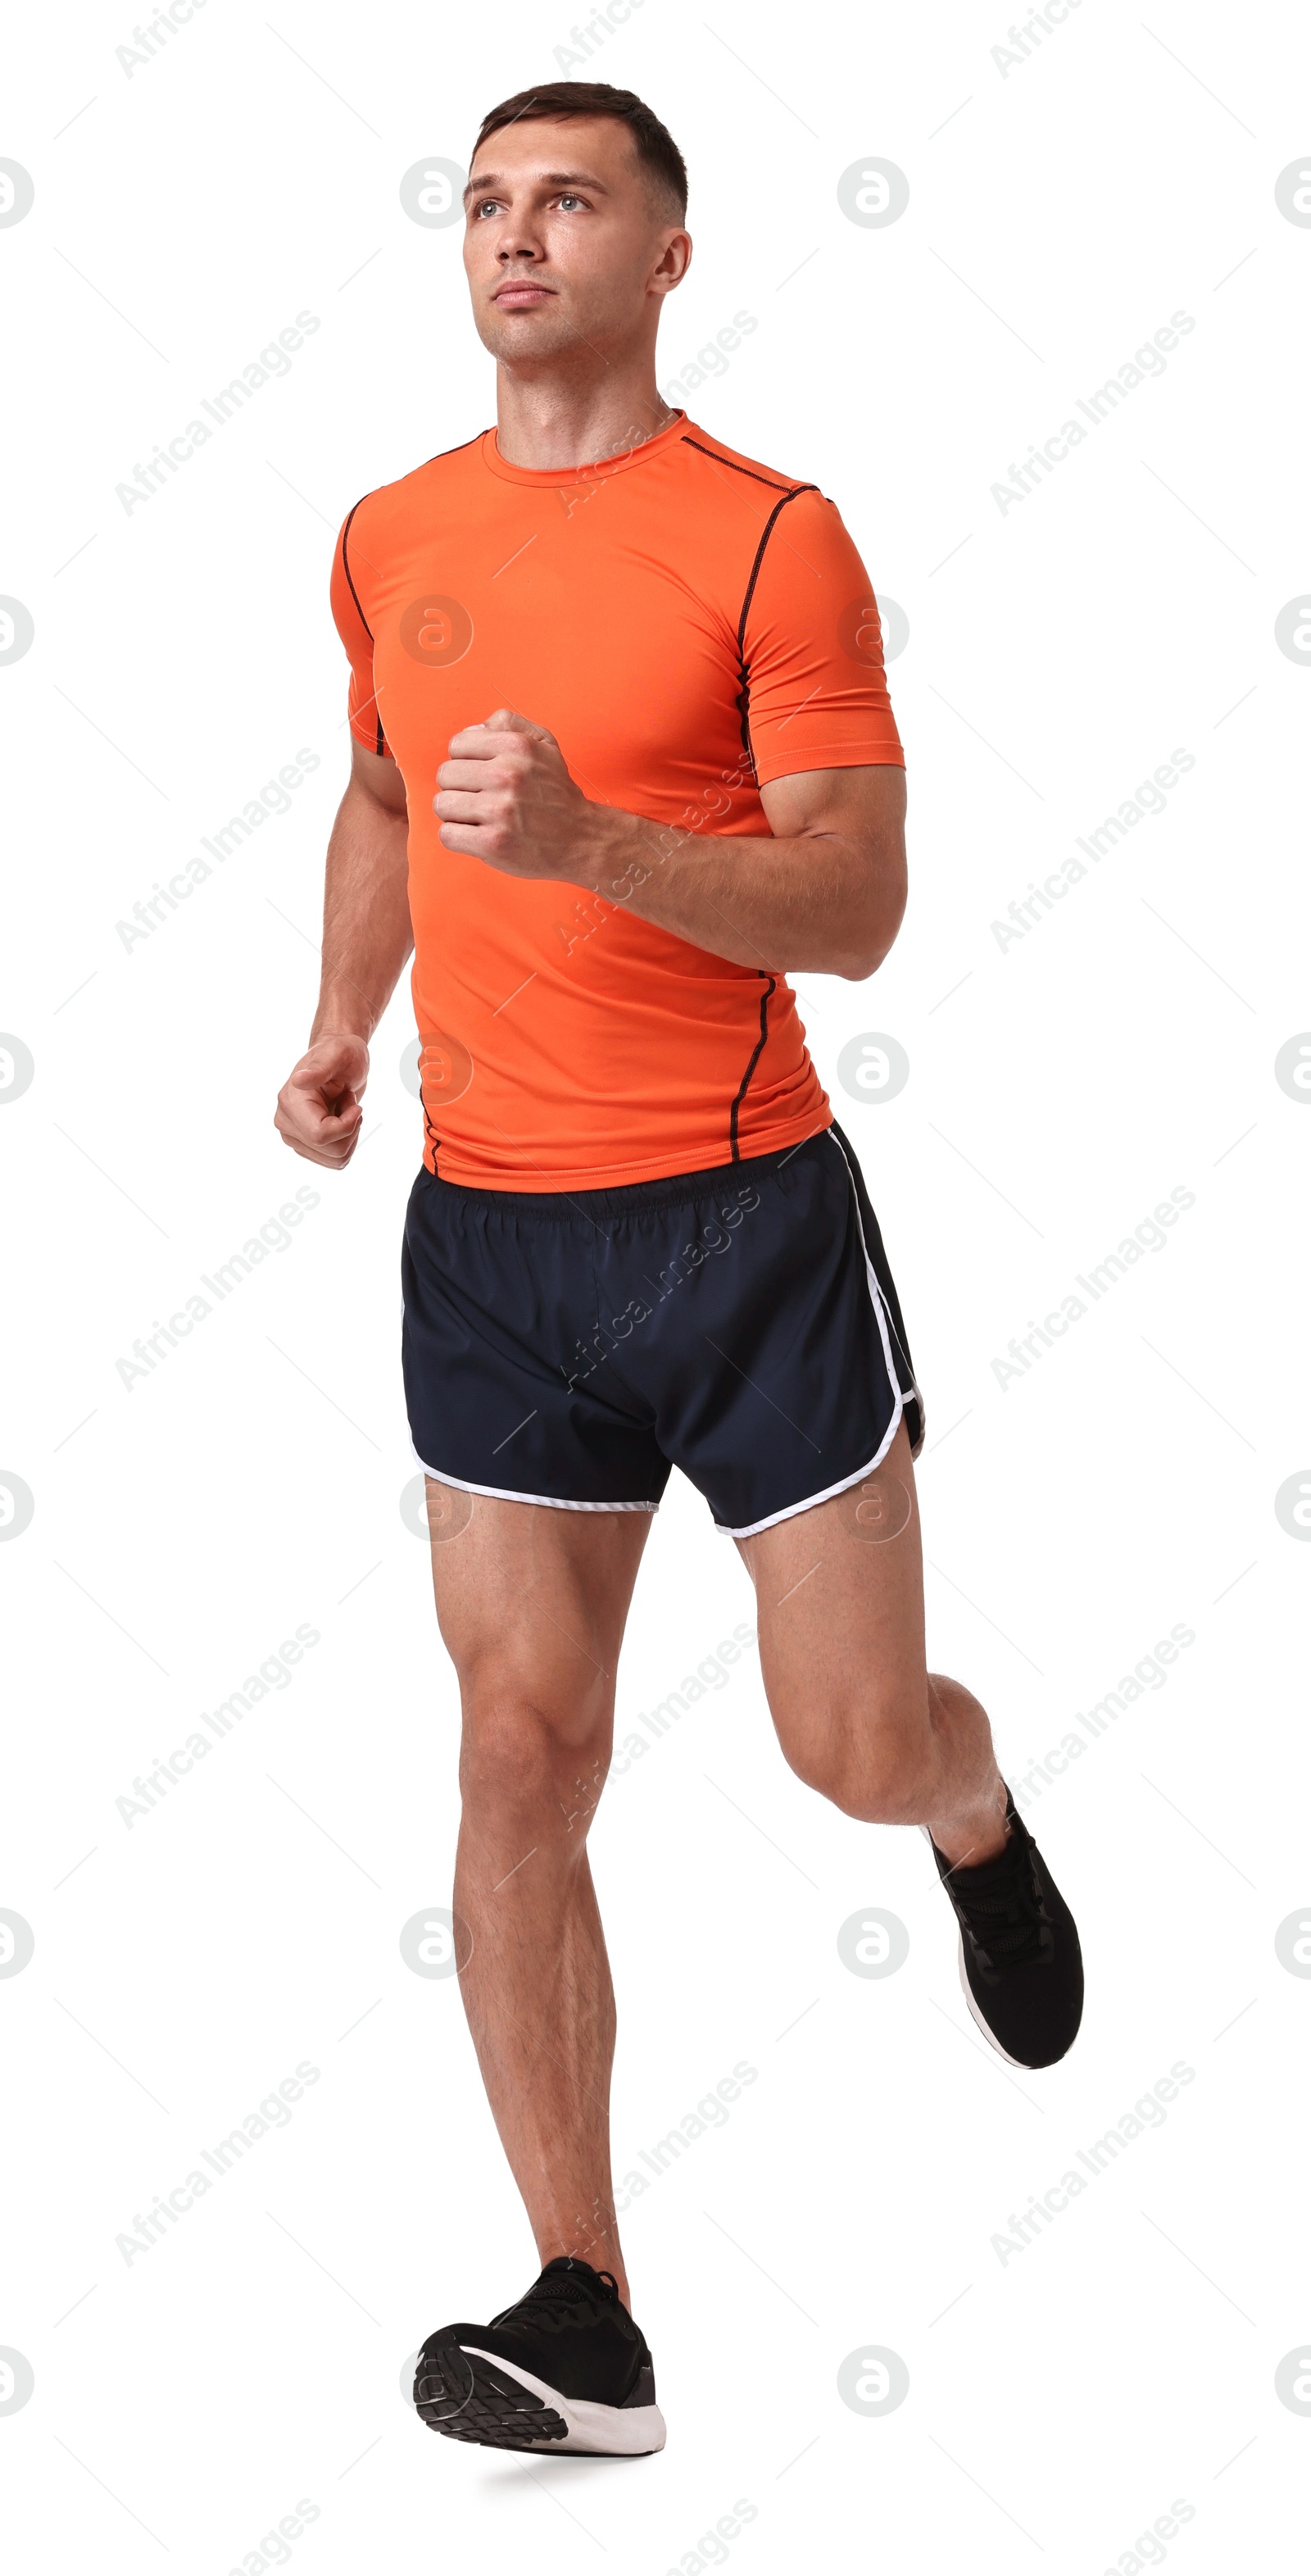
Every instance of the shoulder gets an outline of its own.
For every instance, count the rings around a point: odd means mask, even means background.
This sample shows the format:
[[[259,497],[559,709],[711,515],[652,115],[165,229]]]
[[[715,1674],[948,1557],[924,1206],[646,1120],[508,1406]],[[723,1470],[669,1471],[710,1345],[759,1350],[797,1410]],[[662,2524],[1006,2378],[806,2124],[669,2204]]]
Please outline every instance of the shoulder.
[[[762,514],[766,515],[783,503],[792,504],[805,499],[831,510],[833,506],[808,477],[781,469],[731,448],[694,422],[687,421],[679,443],[689,481],[707,477],[747,498],[747,486],[754,486]]]
[[[368,535],[372,541],[382,541],[389,535],[404,537],[413,528],[415,511],[424,510],[436,494],[454,490],[478,459],[485,431],[479,431],[468,441],[428,459],[399,478],[365,493],[346,514],[342,533],[343,543]]]

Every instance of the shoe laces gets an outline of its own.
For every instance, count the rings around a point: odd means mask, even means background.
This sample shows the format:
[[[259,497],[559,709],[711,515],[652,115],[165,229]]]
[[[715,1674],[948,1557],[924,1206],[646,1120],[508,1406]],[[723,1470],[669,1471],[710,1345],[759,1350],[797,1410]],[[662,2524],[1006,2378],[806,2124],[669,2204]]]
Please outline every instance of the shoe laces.
[[[950,1874],[947,1882],[963,1927],[994,1969],[1004,1971],[1048,1955],[1051,1945],[1049,1922],[1026,1845],[1013,1832],[1004,1850],[977,1884],[962,1883],[962,1872]]]
[[[584,2269],[571,2257],[554,2258],[527,2292],[491,2322],[498,2325],[512,2320],[530,2322],[534,2312],[548,2315],[561,2306],[618,2304],[618,2283],[611,2272]]]

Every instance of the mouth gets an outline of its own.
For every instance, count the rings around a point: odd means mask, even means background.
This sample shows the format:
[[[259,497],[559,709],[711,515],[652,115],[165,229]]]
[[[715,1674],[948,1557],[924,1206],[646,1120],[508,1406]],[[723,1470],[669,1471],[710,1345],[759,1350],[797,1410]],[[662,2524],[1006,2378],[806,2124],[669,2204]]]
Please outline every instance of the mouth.
[[[533,280],[511,280],[496,291],[493,300],[502,310],[527,309],[548,300],[555,291]]]

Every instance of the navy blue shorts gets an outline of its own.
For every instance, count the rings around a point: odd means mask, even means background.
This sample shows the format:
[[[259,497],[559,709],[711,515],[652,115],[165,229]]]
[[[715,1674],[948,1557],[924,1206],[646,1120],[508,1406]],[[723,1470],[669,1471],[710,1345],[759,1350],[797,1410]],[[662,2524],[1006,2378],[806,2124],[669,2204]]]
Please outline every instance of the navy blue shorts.
[[[413,1449],[428,1475],[477,1494],[580,1510],[655,1510],[675,1464],[703,1493],[718,1525],[735,1536],[749,1536],[858,1482],[885,1456],[904,1412],[914,1454],[923,1442],[923,1413],[896,1291],[855,1154],[835,1124],[788,1151],[620,1189],[541,1195],[467,1188],[420,1170],[408,1204],[403,1254],[403,1368]]]

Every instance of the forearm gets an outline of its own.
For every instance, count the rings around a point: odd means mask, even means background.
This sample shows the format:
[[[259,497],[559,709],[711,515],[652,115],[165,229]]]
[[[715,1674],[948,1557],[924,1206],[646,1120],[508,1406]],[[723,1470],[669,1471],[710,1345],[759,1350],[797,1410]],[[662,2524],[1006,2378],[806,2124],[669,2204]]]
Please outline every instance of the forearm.
[[[740,965],[784,971],[827,972],[858,980],[873,972],[893,944],[905,905],[905,866],[899,846],[871,851],[868,843],[840,831],[729,837],[658,824],[613,808],[591,806],[579,876],[591,892],[690,942]]]
[[[406,813],[387,810],[353,784],[343,797],[329,842],[325,880],[321,989],[310,1040],[312,1046],[326,1031],[350,1031],[368,1041],[384,1011],[413,947],[408,895]]]
[[[591,800],[572,779],[555,736],[510,709],[497,709],[485,722],[453,737],[434,801],[443,843],[511,876],[569,882],[704,949],[748,968],[824,972],[860,981],[881,963],[896,935],[905,905],[905,776],[901,765],[877,760],[795,772],[763,783],[759,793],[769,831],[735,838],[663,824]]]

